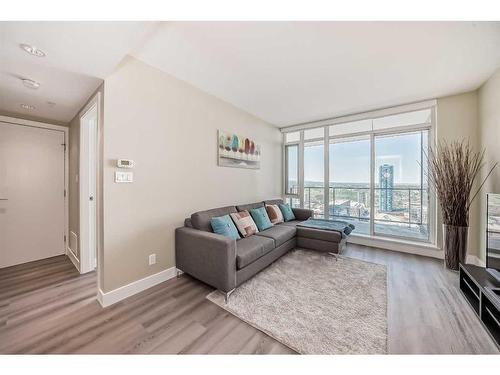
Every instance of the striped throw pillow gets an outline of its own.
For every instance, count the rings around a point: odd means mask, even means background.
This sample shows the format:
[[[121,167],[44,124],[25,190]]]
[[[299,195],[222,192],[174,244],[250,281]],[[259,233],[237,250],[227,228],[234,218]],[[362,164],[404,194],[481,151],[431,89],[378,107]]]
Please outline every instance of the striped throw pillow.
[[[258,229],[254,221],[249,212],[245,210],[237,213],[231,213],[230,215],[234,222],[238,230],[242,237],[248,237],[258,232]]]
[[[278,205],[266,205],[266,210],[270,220],[272,224],[275,224],[284,222],[284,219],[281,211]]]

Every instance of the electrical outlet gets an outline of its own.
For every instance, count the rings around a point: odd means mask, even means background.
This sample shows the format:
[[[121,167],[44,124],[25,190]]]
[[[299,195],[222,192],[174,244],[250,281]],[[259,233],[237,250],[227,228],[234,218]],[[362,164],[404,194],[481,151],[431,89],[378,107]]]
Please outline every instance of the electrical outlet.
[[[149,265],[157,264],[156,263],[156,254],[150,254],[149,257]]]

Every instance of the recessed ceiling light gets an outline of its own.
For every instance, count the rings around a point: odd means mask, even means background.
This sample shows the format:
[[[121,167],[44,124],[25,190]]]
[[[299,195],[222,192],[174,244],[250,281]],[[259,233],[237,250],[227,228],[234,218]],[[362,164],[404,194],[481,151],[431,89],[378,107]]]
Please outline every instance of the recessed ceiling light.
[[[34,110],[35,108],[34,106],[22,103],[21,105],[20,103],[20,107],[26,110]]]
[[[22,79],[22,81],[25,87],[27,87],[31,89],[38,89],[40,87],[40,83],[37,82],[33,80],[29,79]]]
[[[32,55],[39,57],[44,57],[46,56],[45,52],[41,50],[34,46],[27,44],[20,44],[20,46],[23,50]]]

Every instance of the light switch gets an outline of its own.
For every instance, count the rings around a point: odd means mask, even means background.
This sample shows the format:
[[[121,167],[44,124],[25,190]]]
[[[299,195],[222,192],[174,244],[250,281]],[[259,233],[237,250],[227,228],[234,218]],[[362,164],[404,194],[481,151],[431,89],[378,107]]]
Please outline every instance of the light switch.
[[[133,172],[129,172],[115,171],[115,182],[118,183],[129,183],[133,182]]]

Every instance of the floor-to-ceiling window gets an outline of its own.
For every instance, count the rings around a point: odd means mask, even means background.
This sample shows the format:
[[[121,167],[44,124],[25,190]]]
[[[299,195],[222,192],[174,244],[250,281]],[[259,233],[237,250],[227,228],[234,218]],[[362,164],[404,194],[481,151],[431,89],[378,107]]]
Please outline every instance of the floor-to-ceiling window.
[[[303,169],[304,180],[303,197],[304,207],[314,210],[315,217],[321,218],[325,218],[325,204],[324,193],[325,189],[324,168],[324,128],[315,128],[317,129],[305,130],[304,134],[303,152],[304,156]]]
[[[285,172],[284,184],[285,194],[288,198],[288,200],[292,207],[301,207],[299,196],[300,191],[299,170],[299,156],[300,136],[300,132],[294,132],[285,134],[284,162]]]
[[[337,220],[342,220],[347,221],[355,225],[358,233],[366,234],[370,234],[370,215],[371,207],[370,200],[371,196],[370,191],[370,136],[360,136],[362,137],[331,139],[329,145],[329,210],[330,218]]]
[[[423,174],[422,163],[424,158],[423,139],[428,139],[428,130],[423,130],[414,132],[375,136],[375,197],[374,230],[375,234],[424,240],[429,240],[428,213],[429,206],[426,179]]]
[[[427,148],[433,135],[435,102],[427,102],[408,107],[377,111],[347,118],[321,122],[321,126],[305,125],[303,129],[293,127],[291,133],[284,129],[285,155],[285,198],[295,207],[299,206],[314,210],[315,217],[346,221],[355,224],[357,234],[429,242],[433,242],[433,212],[434,208],[427,183]]]

